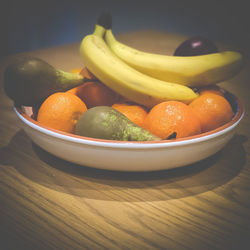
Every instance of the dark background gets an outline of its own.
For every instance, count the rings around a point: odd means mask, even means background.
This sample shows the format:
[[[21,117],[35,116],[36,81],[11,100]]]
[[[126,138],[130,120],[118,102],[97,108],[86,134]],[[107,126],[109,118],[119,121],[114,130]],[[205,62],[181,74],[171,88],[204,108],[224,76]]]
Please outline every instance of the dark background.
[[[19,0],[4,0],[1,4],[0,26],[1,30],[1,48],[0,52],[2,56],[22,52],[82,41],[81,40],[84,36],[92,32],[99,13],[103,10],[108,10],[112,13],[113,19],[113,30],[116,34],[124,32],[135,31],[141,29],[154,29],[164,31],[184,34],[189,36],[198,35],[202,35],[214,40],[237,45],[239,47],[248,47],[250,40],[250,27],[249,9],[247,1],[219,1],[209,0],[205,1],[183,0],[154,0],[150,1],[144,0],[128,0],[124,1],[114,0],[101,1],[95,0],[53,0],[49,1],[45,0],[37,1]]]

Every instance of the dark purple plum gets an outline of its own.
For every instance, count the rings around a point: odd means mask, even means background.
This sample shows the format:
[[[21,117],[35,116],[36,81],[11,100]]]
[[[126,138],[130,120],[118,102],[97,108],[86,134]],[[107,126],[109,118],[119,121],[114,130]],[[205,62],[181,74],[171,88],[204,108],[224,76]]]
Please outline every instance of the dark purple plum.
[[[192,56],[208,54],[219,52],[215,44],[210,40],[204,37],[200,36],[194,36],[196,37],[192,37],[186,40],[178,46],[174,53],[174,56]]]

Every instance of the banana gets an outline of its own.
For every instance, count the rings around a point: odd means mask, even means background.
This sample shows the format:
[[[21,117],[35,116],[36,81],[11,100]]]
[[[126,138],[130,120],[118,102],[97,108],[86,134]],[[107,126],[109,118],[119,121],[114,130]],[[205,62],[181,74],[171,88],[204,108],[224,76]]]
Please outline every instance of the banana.
[[[122,60],[137,70],[152,77],[159,79],[193,87],[199,87],[218,83],[234,76],[239,72],[243,65],[243,58],[240,52],[227,51],[204,55],[187,57],[162,55],[158,54],[148,53],[129,47],[116,40],[111,29],[107,29],[105,36],[106,42],[110,49]]]
[[[190,88],[182,85],[169,82],[165,82],[148,76],[134,69],[117,57],[107,46],[103,38],[106,29],[97,24],[94,33],[84,37],[80,45],[80,54],[86,67],[101,81],[107,86],[128,99],[143,105],[147,107],[151,107],[161,102],[169,100],[177,100],[185,103],[189,103],[199,95]]]

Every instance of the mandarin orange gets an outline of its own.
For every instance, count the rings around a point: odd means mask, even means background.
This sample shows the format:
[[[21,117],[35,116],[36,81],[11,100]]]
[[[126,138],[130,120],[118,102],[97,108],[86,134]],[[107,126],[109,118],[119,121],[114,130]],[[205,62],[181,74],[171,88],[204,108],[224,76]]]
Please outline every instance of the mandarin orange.
[[[167,101],[158,104],[153,107],[149,112],[144,122],[144,127],[152,133],[163,139],[166,139],[174,133],[176,133],[176,138],[181,138],[194,135],[201,133],[200,121],[191,108],[187,105],[181,102],[177,101]]]
[[[212,93],[217,94],[221,96],[224,96],[223,90],[217,86],[215,85],[211,86],[204,87],[200,89],[199,90],[199,94],[202,95],[208,93]]]
[[[82,68],[76,68],[71,70],[72,74],[73,73],[81,74],[84,78],[85,77],[89,79],[96,79],[94,75],[91,73],[90,72],[85,66],[84,68],[80,69]],[[73,87],[75,88],[70,89],[67,91],[65,92],[71,93],[77,95],[81,88],[84,84],[81,85],[77,87]]]
[[[85,66],[80,72],[81,75],[84,76],[89,79],[97,79],[94,74],[92,74]]]
[[[93,81],[95,82],[88,82],[78,87],[76,95],[82,99],[85,103],[88,108],[94,107],[97,106],[110,106],[115,103],[118,97],[118,94],[109,88],[107,87],[102,83],[98,81]]]
[[[78,89],[80,86],[83,86],[81,85],[77,87],[75,87],[66,91],[66,93],[70,93],[76,95],[77,95]]]
[[[82,68],[75,68],[70,70],[72,74],[73,73],[80,74],[82,70]]]
[[[93,79],[93,81],[90,81],[83,84],[77,87],[71,89],[67,91],[67,93],[71,93],[76,95],[83,100],[87,107],[87,108],[91,108],[97,106],[110,106],[115,103],[118,98],[119,95],[109,88],[105,86],[102,82],[98,81],[98,80],[86,67],[81,70],[80,74],[84,76],[89,79]]]
[[[51,95],[43,102],[38,111],[37,117],[37,121],[44,125],[49,127],[55,129],[66,132],[73,133],[74,131],[75,125],[79,118],[87,109],[85,103],[77,96],[70,93],[59,92]]]
[[[123,114],[130,120],[139,126],[143,127],[144,121],[147,115],[147,113],[145,109],[142,106],[138,105],[122,103],[116,103],[111,106]]]
[[[232,107],[225,97],[221,96],[216,93],[208,92],[206,92],[202,94],[197,98],[190,103],[189,106],[193,110],[200,120],[202,132],[206,132],[215,129],[228,122],[232,119],[233,115]]]

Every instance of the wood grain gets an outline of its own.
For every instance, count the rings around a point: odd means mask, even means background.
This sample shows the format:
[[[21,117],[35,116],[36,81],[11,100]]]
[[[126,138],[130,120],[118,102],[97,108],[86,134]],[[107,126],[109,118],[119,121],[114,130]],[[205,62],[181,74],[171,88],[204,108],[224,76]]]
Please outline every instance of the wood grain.
[[[242,101],[246,110],[245,117],[240,124],[234,137],[225,148],[213,156],[200,162],[181,168],[166,171],[139,173],[127,173],[99,170],[81,166],[64,161],[46,152],[34,144],[22,129],[20,122],[13,111],[13,102],[5,96],[2,85],[2,75],[9,58],[1,60],[0,113],[0,225],[1,249],[250,249],[250,155],[249,135],[250,119],[248,111],[250,107],[249,94],[249,54],[246,50],[247,63],[245,69],[236,77],[220,85],[238,96]],[[184,37],[180,36],[154,31],[140,31],[120,35],[119,39],[132,46],[151,52],[170,54]],[[78,53],[79,43],[27,53],[42,58],[58,68],[65,70],[82,67],[82,63]]]

